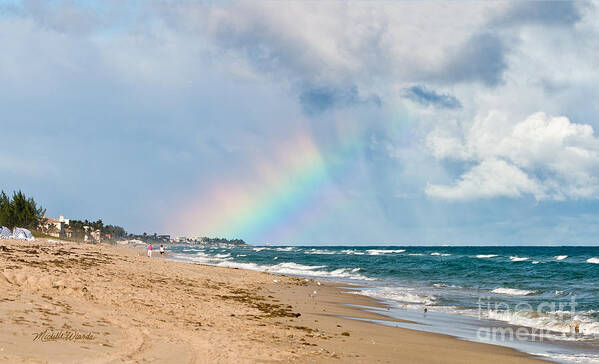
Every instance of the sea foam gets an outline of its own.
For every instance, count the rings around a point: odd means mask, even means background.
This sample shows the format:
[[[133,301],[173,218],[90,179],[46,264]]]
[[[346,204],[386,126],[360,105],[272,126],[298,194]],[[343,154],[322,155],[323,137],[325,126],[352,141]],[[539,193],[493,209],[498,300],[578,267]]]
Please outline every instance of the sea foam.
[[[271,273],[313,277],[332,278],[337,278],[355,280],[371,281],[376,279],[357,273],[362,268],[339,268],[331,271],[325,270],[326,265],[306,265],[290,262],[286,262],[273,265],[262,265],[254,263],[243,263],[233,261],[229,254],[218,254],[213,256],[200,252],[195,255],[181,254],[176,254],[173,256],[176,260],[223,267],[246,269]]]
[[[497,288],[491,291],[493,293],[509,295],[518,296],[524,296],[531,295],[536,293],[535,291],[523,290],[519,289],[507,288]]]
[[[496,254],[480,254],[475,256],[477,257],[475,258],[491,258],[499,256]]]
[[[511,324],[523,326],[563,333],[573,333],[574,329],[573,324],[578,326],[579,333],[587,335],[594,335],[599,334],[599,323],[590,316],[590,312],[577,312],[576,314],[566,311],[545,312],[527,311],[502,310],[502,311],[491,310],[487,312],[488,318],[507,322]]]
[[[436,301],[436,297],[431,295],[426,295],[414,293],[412,288],[402,287],[382,287],[384,288],[372,289],[366,289],[359,291],[353,293],[380,299],[386,299],[396,301],[402,303],[412,303],[428,305],[432,305]]]
[[[328,250],[316,249],[312,248],[314,249],[312,249],[305,251],[304,250],[304,254],[309,254],[326,255],[337,254],[336,252]]]
[[[376,249],[370,249],[365,251],[370,255],[391,254],[394,253],[401,253],[405,252],[405,249],[392,250]]]

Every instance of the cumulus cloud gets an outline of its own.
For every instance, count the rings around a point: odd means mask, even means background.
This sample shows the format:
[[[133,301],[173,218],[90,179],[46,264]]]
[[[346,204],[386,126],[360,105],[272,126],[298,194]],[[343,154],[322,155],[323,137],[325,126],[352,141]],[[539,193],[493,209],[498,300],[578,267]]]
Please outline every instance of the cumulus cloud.
[[[447,185],[429,184],[425,192],[430,196],[445,199],[462,200],[497,197],[517,197],[528,194],[533,196],[538,200],[550,199],[557,200],[587,198],[599,198],[599,139],[594,136],[593,129],[590,125],[573,123],[567,117],[553,117],[541,112],[533,114],[524,120],[513,124],[505,113],[491,112],[486,117],[478,118],[460,134],[459,128],[450,129],[436,129],[427,137],[427,144],[435,157],[473,163],[473,167],[462,174],[453,184]]]
[[[519,197],[523,194],[528,193],[532,194],[538,199],[545,197],[544,188],[537,181],[531,178],[519,168],[503,160],[497,159],[488,159],[483,161],[465,173],[452,185],[428,185],[425,192],[429,195],[449,200],[469,200],[481,198],[488,198],[500,196],[511,197]]]
[[[361,95],[380,95],[398,86],[402,88],[410,84],[479,84],[492,87],[498,85],[507,66],[506,57],[509,47],[498,35],[485,31],[486,23],[491,21],[496,10],[508,8],[506,4],[487,2],[462,4],[456,2],[450,7],[439,7],[434,3],[410,2],[379,2],[374,6],[368,3],[356,2],[267,2],[255,3],[236,2],[223,4],[189,4],[168,7],[164,11],[171,27],[180,31],[198,34],[210,44],[220,60],[244,58],[251,67],[267,76],[295,84],[317,85],[322,89],[348,90],[354,88]],[[462,19],[459,23],[454,22],[455,17]]]

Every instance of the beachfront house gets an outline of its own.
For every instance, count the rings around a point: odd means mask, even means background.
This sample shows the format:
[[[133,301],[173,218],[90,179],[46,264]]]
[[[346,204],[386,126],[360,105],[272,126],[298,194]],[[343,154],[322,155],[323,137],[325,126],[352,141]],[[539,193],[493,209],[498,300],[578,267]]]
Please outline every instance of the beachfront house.
[[[101,242],[102,238],[101,230],[97,229],[95,231],[91,231],[90,235],[94,241],[98,243]]]
[[[41,219],[39,228],[44,233],[54,237],[61,238],[70,237],[73,231],[67,228],[70,222],[70,219],[65,219],[64,216],[60,216],[59,219],[49,218],[51,217],[45,217]]]

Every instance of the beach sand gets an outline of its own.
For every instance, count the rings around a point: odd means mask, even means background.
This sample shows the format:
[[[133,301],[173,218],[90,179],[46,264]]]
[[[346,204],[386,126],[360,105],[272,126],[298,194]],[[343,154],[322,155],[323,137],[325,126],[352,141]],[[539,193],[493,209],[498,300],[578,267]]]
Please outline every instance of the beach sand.
[[[156,254],[150,260],[143,251],[131,248],[46,241],[24,242],[0,239],[0,363],[262,363],[280,362],[323,363],[468,363],[491,362],[514,363],[540,362],[524,354],[502,347],[463,341],[447,336],[386,326],[341,317],[355,317],[393,320],[387,317],[346,306],[350,304],[382,307],[380,303],[368,297],[348,293],[341,284],[323,283],[319,286],[316,280],[281,276],[252,271],[198,265],[169,261]]]

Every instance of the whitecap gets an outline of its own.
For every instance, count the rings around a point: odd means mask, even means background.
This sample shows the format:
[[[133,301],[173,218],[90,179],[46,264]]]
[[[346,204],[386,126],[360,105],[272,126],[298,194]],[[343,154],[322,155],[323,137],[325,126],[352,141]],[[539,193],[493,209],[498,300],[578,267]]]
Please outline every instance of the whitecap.
[[[336,254],[336,252],[328,250],[315,249],[311,249],[304,252],[306,254],[326,255]]]
[[[394,253],[401,253],[405,252],[405,249],[392,250],[374,249],[370,249],[365,251],[370,255],[391,254]]]
[[[523,290],[519,289],[507,288],[497,288],[491,291],[493,293],[510,295],[519,296],[524,296],[531,295],[536,293],[535,291]]]
[[[475,256],[477,257],[475,258],[491,258],[499,256],[496,254],[480,254]]]
[[[354,249],[344,249],[346,250],[341,250],[341,254],[342,253],[349,255],[365,255],[365,252],[356,250]]]
[[[529,260],[529,259],[530,258],[526,257],[510,256],[510,260],[513,262],[517,262]]]
[[[293,247],[287,247],[283,248],[276,248],[277,251],[292,251],[293,249]]]

